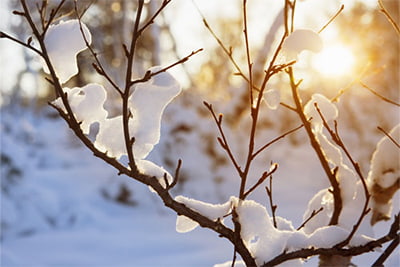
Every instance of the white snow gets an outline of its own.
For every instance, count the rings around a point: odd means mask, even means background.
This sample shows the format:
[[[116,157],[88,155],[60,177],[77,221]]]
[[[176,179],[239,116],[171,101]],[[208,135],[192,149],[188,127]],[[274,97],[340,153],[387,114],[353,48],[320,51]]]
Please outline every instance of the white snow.
[[[76,55],[80,52],[86,49],[86,44],[81,32],[79,22],[78,20],[74,19],[75,20],[62,21],[58,24],[50,26],[45,36],[44,42],[51,62],[61,83],[65,83],[79,72],[78,71]],[[85,36],[89,44],[91,44],[91,35],[89,30],[86,25],[82,22],[82,28]],[[44,70],[48,73],[48,69],[45,65]]]
[[[3,113],[2,124],[2,152],[12,156],[15,167],[24,169],[18,182],[9,186],[7,193],[2,192],[1,201],[2,215],[1,266],[25,265],[50,266],[57,264],[73,266],[81,265],[110,266],[176,265],[185,266],[196,264],[210,266],[230,260],[233,248],[226,240],[219,238],[209,230],[200,228],[184,235],[178,234],[175,229],[176,214],[168,210],[144,187],[125,177],[118,177],[115,170],[108,167],[79,145],[71,135],[64,122],[57,120],[50,120],[43,117],[35,118],[26,113],[13,117]],[[324,246],[348,233],[342,227],[328,228],[324,225],[317,227],[315,232],[295,231],[293,224],[300,225],[301,219],[291,222],[301,213],[308,196],[313,194],[312,189],[318,182],[318,175],[315,171],[316,161],[297,161],[305,156],[304,146],[296,147],[283,145],[275,148],[273,152],[277,159],[288,159],[279,163],[282,171],[276,181],[274,193],[279,213],[288,219],[277,217],[279,230],[273,227],[270,216],[264,206],[254,201],[244,201],[240,206],[235,198],[220,202],[217,196],[211,198],[213,202],[222,204],[210,204],[181,196],[176,199],[215,220],[229,213],[235,203],[243,228],[243,233],[253,253],[263,254],[259,259],[264,260],[286,249],[290,251],[300,247],[315,244]],[[132,208],[111,202],[101,196],[101,192],[124,181],[133,193],[133,198],[138,204]],[[210,189],[216,187],[215,183],[203,177],[200,185],[194,188],[190,185],[181,193],[207,196]],[[361,257],[354,258],[362,267],[380,255],[376,252],[368,256],[366,261]],[[203,164],[204,158],[195,157],[191,159],[198,167]],[[300,165],[303,170],[309,170],[309,174],[300,174],[305,180],[297,179]],[[396,257],[390,257],[387,266],[397,266]],[[356,236],[352,242],[366,242],[365,237]],[[299,266],[301,261],[287,262],[285,266]],[[229,182],[223,185],[226,191],[236,187]],[[303,264],[315,267],[316,260],[311,260]],[[306,226],[320,219],[317,214]],[[267,197],[261,193],[261,202]],[[183,166],[191,160],[188,156]]]
[[[148,82],[140,83],[135,86],[134,91],[129,99],[130,104],[130,108],[133,118],[132,134],[135,138],[134,149],[135,156],[141,159],[145,158],[159,141],[160,137],[160,127],[162,114],[165,108],[181,91],[181,87],[174,77],[167,72],[163,72],[151,78]],[[159,71],[162,67],[154,67],[149,69],[152,73]]]
[[[336,177],[339,183],[343,204],[343,208],[339,220],[339,226],[350,231],[360,215],[365,201],[365,196],[360,178],[356,174],[344,161],[343,153],[340,147],[331,140],[325,133],[322,119],[315,105],[316,103],[325,121],[333,127],[332,121],[338,117],[338,112],[337,107],[324,96],[320,94],[314,94],[309,102],[305,106],[304,111],[306,115],[311,121],[314,133],[328,161],[333,168],[337,168],[337,172]],[[318,214],[314,220],[306,225],[304,229],[305,233],[311,233],[329,223],[330,215],[333,211],[334,201],[328,187],[315,195],[309,202],[307,210],[303,215],[303,219],[309,218],[313,210],[317,211],[320,207],[324,207],[323,211]],[[372,231],[366,222],[369,220],[365,220],[360,227],[358,233],[371,235]]]
[[[304,50],[308,50],[317,53],[321,51],[323,47],[323,43],[321,38],[318,33],[314,32],[313,30],[307,29],[297,29],[290,34],[285,40],[282,49],[282,51],[288,61],[297,60],[299,54]]]
[[[159,142],[160,136],[161,117],[165,108],[172,99],[180,93],[181,87],[173,77],[168,72],[162,72],[146,82],[137,84],[134,88],[133,92],[129,99],[129,106],[132,116],[129,121],[129,128],[130,136],[136,138],[133,147],[133,153],[136,160],[141,160],[147,157],[155,145]],[[123,132],[122,115],[100,121],[99,132],[95,141],[96,147],[114,157],[118,158],[127,154],[126,149]],[[154,67],[148,70],[155,73],[161,68],[159,67]]]
[[[230,200],[223,204],[212,204],[190,198],[185,197],[180,195],[181,196],[174,197],[176,201],[181,203],[196,211],[210,219],[213,220],[221,219],[223,222],[223,217],[228,214],[232,206],[232,201],[234,201],[234,197]],[[189,218],[182,216],[177,216],[176,227],[177,232],[181,233],[185,233],[191,231],[196,228],[198,224]]]
[[[103,105],[106,99],[106,92],[103,86],[98,84],[89,84],[81,88],[77,87],[71,89],[67,87],[62,88],[66,94],[67,93],[69,103],[78,121],[81,122],[81,127],[84,134],[89,134],[91,124],[98,122],[102,122],[106,119],[107,115],[107,111],[104,109]],[[64,111],[66,110],[61,100],[61,98],[57,98],[53,103],[59,107],[62,107]]]
[[[313,94],[311,100],[307,102],[304,108],[304,112],[308,119],[312,119],[311,122],[314,128],[314,132],[321,132],[323,125],[323,121],[316,108],[315,105],[316,103],[325,120],[328,122],[332,121],[336,119],[338,115],[338,111],[335,105],[328,99],[324,95],[320,94]]]
[[[368,180],[371,184],[375,183],[379,185],[384,188],[390,187],[397,181],[400,179],[400,151],[398,147],[386,136],[380,140],[374,153],[372,157],[371,163],[371,167],[370,171],[368,175]],[[390,136],[398,143],[400,143],[400,125],[398,125],[389,132]]]
[[[399,189],[400,173],[400,149],[385,135],[378,143],[375,151],[373,154],[371,161],[371,167],[367,177],[368,184],[372,197],[372,210],[373,214],[372,219],[372,223],[375,223],[380,220],[385,220],[391,217],[392,203],[391,196]],[[400,142],[400,123],[390,131],[389,135],[399,144]]]

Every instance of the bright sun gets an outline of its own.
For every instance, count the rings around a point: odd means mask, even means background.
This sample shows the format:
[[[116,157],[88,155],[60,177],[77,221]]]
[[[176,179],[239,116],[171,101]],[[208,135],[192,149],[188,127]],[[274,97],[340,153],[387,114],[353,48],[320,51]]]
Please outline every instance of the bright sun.
[[[312,62],[313,68],[322,74],[326,76],[342,76],[347,74],[351,71],[354,66],[354,62],[355,60],[353,54],[350,49],[342,45],[335,45],[331,46],[327,46],[318,54],[316,54]]]

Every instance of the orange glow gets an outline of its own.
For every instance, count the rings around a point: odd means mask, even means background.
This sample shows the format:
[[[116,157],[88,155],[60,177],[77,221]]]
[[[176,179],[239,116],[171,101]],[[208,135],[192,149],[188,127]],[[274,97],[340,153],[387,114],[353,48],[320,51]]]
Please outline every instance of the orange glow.
[[[332,77],[333,76],[344,76],[352,73],[355,63],[355,59],[353,54],[350,49],[343,45],[338,44],[325,47],[322,51],[313,58],[312,65],[315,70],[319,72],[323,75]]]

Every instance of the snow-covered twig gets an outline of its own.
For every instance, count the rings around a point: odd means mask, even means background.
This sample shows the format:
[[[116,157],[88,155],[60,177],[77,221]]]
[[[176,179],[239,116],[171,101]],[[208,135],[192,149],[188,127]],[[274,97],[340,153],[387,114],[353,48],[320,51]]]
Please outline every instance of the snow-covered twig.
[[[325,255],[330,256],[334,255],[349,256],[355,256],[372,251],[376,248],[381,247],[382,245],[399,237],[398,231],[400,227],[399,215],[396,215],[390,229],[387,234],[377,239],[362,245],[349,247],[350,248],[340,248],[336,247],[330,248],[313,248],[315,247],[301,249],[291,252],[284,252],[280,255],[269,261],[260,266],[262,267],[275,266],[289,260],[299,258],[307,258],[311,256],[318,255]]]
[[[312,147],[316,153],[320,162],[329,181],[332,187],[332,191],[334,200],[334,208],[332,216],[329,225],[335,225],[338,223],[340,214],[343,207],[343,204],[341,196],[341,191],[335,172],[332,172],[325,154],[322,150],[321,146],[316,137],[312,129],[310,121],[307,118],[304,112],[300,96],[298,91],[298,87],[301,80],[299,82],[295,82],[294,74],[292,67],[289,67],[287,71],[290,81],[292,96],[296,106],[296,110],[305,128]]]
[[[348,244],[358,229],[361,223],[370,210],[368,206],[371,196],[369,192],[365,177],[362,173],[359,165],[353,158],[342,140],[339,134],[337,125],[337,121],[335,119],[335,131],[333,131],[327,122],[320,109],[317,103],[314,103],[315,107],[319,115],[323,122],[324,127],[329,133],[332,139],[345,153],[347,157],[352,164],[354,169],[358,175],[362,184],[364,192],[365,199],[362,211],[357,221],[353,226],[352,230],[346,239],[339,243],[334,246],[336,247],[342,247]]]

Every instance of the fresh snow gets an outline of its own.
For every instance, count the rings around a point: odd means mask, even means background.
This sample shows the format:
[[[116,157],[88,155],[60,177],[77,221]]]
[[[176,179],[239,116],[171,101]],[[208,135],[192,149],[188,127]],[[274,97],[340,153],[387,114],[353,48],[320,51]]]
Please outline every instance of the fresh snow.
[[[9,267],[22,265],[37,266],[52,266],[59,265],[76,266],[89,265],[110,267],[115,266],[211,266],[231,260],[233,248],[228,242],[209,230],[199,227],[190,233],[182,234],[176,232],[176,214],[162,206],[156,195],[149,193],[147,188],[123,176],[119,177],[115,171],[97,159],[77,142],[63,121],[51,119],[25,112],[15,115],[2,111],[1,135],[2,152],[10,156],[14,168],[23,170],[19,178],[12,184],[7,183],[7,193],[1,192],[2,225],[1,242],[1,266]],[[284,143],[271,149],[280,165],[274,181],[274,200],[278,205],[277,215],[288,219],[277,218],[279,231],[270,226],[270,214],[260,203],[267,203],[265,193],[255,191],[254,198],[259,201],[247,201],[237,210],[246,228],[244,235],[255,251],[268,250],[268,244],[274,244],[271,250],[280,252],[283,247],[292,250],[308,243],[328,245],[328,236],[344,235],[347,231],[342,228],[320,228],[313,233],[293,233],[293,229],[302,223],[301,215],[309,198],[325,186],[315,170],[318,166],[315,160],[301,161],[303,157],[313,158],[313,153],[303,145],[297,147]],[[231,207],[232,200],[220,202],[218,195],[208,192],[217,185],[207,177],[202,177],[201,186],[192,187],[190,181],[180,194],[191,196],[194,189],[198,196],[207,196],[207,201],[200,202],[184,197],[177,197],[178,200],[214,218],[222,217]],[[119,205],[103,195],[107,192],[111,195],[123,183],[132,191],[136,206]],[[368,255],[357,257],[352,261],[360,266],[369,265],[381,252],[375,252]],[[206,156],[186,156],[182,165],[201,166],[205,163]],[[374,227],[377,236],[384,234],[389,222],[383,222]],[[398,266],[398,258],[394,255],[389,258],[386,266]],[[265,227],[272,235],[270,241],[258,227]],[[304,263],[314,267],[318,260],[314,258]],[[225,191],[231,191],[233,185],[224,182]],[[150,156],[153,160],[160,151],[155,149]],[[288,262],[285,266],[296,266],[297,262]],[[267,246],[261,245],[260,240],[267,240]],[[366,242],[361,236],[357,242]],[[3,163],[2,172],[8,170]],[[270,242],[282,240],[282,244]],[[206,202],[226,204],[215,205]],[[399,209],[396,201],[394,209]],[[261,220],[253,220],[255,216]]]
[[[130,136],[136,138],[133,147],[133,152],[136,159],[141,160],[147,157],[155,145],[159,142],[160,138],[161,117],[165,108],[169,102],[179,94],[181,90],[180,86],[174,78],[167,72],[162,72],[146,82],[140,83],[134,86],[133,91],[128,101],[130,111],[132,116],[129,120],[129,128]],[[99,132],[96,138],[95,143],[96,147],[112,156],[118,159],[122,156],[127,154],[124,139],[122,119],[122,114],[116,117],[99,120]],[[148,70],[154,73],[160,70],[160,67],[154,67]],[[82,114],[85,110],[79,110],[78,113]]]
[[[78,73],[78,69],[76,55],[86,49],[86,45],[85,40],[81,33],[79,20],[74,20],[62,21],[58,24],[49,27],[44,40],[51,62],[61,83],[64,83],[74,76]],[[91,44],[91,35],[89,30],[85,24],[81,23],[84,35],[89,44]],[[46,66],[44,71],[49,72],[48,68]]]
[[[282,47],[282,50],[288,61],[297,60],[298,56],[302,51],[307,50],[317,53],[321,51],[323,47],[323,43],[321,38],[318,33],[314,32],[313,30],[307,29],[297,29],[290,34],[285,40]]]
[[[390,217],[392,209],[392,202],[391,197],[394,191],[389,189],[394,187],[397,188],[400,181],[400,157],[399,148],[386,135],[378,142],[376,150],[372,157],[370,170],[368,174],[368,183],[370,192],[372,192],[372,223],[376,223],[377,220],[382,219],[386,220]],[[400,144],[400,124],[391,130],[389,134],[397,144]]]

